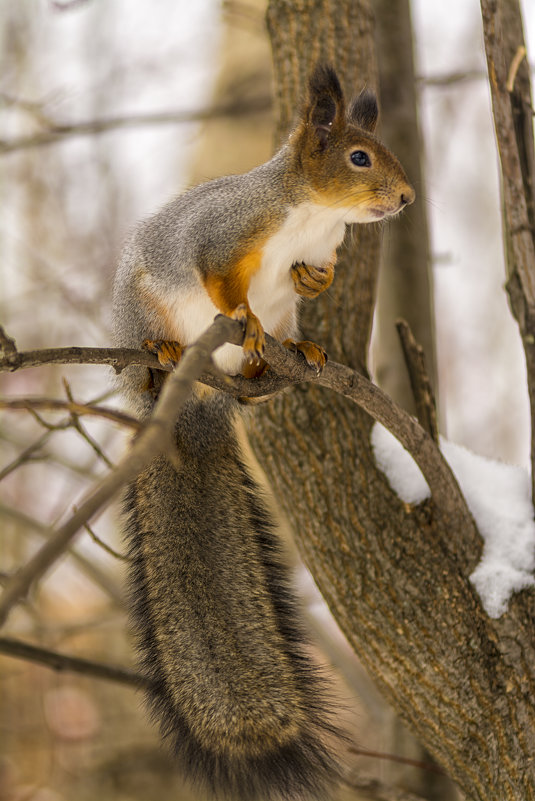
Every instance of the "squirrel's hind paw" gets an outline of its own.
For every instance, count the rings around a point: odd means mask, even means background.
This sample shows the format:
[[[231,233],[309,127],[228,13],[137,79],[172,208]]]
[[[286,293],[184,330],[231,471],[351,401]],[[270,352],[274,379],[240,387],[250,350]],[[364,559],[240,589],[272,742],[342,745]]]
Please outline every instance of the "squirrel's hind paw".
[[[308,366],[316,372],[316,375],[320,375],[323,370],[328,359],[326,351],[320,346],[310,341],[295,341],[292,339],[286,339],[282,344],[288,349],[294,352],[299,352],[303,354]]]
[[[160,364],[165,367],[170,365],[175,366],[178,364],[182,356],[184,348],[177,341],[163,340],[150,340],[146,339],[143,343],[142,347],[157,356]]]
[[[260,362],[264,353],[265,343],[265,336],[263,328],[258,318],[252,313],[247,304],[241,303],[233,312],[230,316],[240,322],[244,327],[244,338],[242,346],[247,360],[250,363]]]

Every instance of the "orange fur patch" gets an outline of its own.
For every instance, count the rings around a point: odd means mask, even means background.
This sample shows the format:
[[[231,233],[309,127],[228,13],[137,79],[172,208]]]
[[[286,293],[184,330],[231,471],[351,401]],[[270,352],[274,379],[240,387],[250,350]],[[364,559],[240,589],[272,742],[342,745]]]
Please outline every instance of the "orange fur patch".
[[[209,296],[218,309],[225,314],[230,315],[239,304],[244,303],[248,304],[247,297],[251,278],[260,268],[262,256],[262,249],[255,249],[247,254],[232,265],[226,275],[207,275],[203,282]]]

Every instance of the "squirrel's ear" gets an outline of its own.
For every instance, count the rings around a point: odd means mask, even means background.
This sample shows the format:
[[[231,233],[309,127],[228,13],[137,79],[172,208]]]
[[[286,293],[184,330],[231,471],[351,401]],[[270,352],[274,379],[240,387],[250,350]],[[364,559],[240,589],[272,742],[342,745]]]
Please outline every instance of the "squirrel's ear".
[[[305,115],[307,119],[313,126],[321,147],[325,146],[332,128],[337,122],[342,120],[344,115],[344,99],[340,83],[334,69],[328,65],[318,64],[309,79],[309,96]]]
[[[374,132],[378,118],[378,109],[377,98],[374,91],[365,88],[352,102],[348,110],[348,118],[350,122],[363,129],[370,132]]]

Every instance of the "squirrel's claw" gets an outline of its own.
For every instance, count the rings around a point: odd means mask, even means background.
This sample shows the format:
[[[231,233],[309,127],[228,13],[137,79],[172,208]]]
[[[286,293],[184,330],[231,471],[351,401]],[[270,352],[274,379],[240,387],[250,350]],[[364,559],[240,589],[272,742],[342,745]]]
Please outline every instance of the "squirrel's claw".
[[[295,262],[290,269],[290,273],[294,283],[295,292],[300,295],[310,298],[314,298],[330,286],[334,277],[334,263],[330,263],[326,266],[320,268],[305,264],[304,262]]]
[[[302,353],[309,367],[315,371],[316,375],[320,375],[323,370],[328,359],[326,351],[320,346],[310,341],[295,341],[292,339],[286,339],[282,344],[288,349],[294,352],[298,352]]]
[[[243,350],[247,360],[250,363],[260,362],[264,353],[265,343],[265,336],[263,328],[258,318],[253,314],[245,303],[243,303],[236,307],[230,316],[240,322],[244,327],[244,339],[242,345]]]
[[[164,367],[171,365],[174,367],[178,364],[182,356],[184,348],[177,341],[165,340],[147,340],[142,343],[142,348],[156,355],[160,364]]]

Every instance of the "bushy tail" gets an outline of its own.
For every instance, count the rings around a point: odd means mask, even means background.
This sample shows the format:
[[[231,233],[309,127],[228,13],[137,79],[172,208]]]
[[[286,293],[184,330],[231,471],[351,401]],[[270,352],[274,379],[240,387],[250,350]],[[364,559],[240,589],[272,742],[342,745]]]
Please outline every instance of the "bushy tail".
[[[183,413],[176,429],[180,468],[161,458],[153,462],[128,490],[125,506],[131,560],[131,599],[144,672],[152,682],[148,703],[187,775],[231,799],[292,799],[323,796],[336,777],[337,767],[324,742],[333,731],[326,718],[320,678],[306,654],[296,608],[272,528],[256,487],[240,458],[233,426],[231,401],[216,394],[204,400],[192,400]]]

